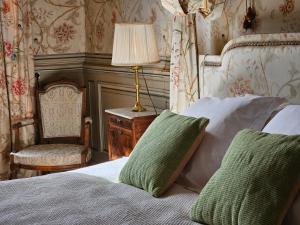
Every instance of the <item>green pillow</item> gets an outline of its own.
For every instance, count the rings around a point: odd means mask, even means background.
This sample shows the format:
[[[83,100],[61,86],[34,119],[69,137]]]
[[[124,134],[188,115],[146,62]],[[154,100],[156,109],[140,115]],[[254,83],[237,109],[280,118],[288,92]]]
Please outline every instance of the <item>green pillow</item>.
[[[223,160],[220,169],[213,176],[202,190],[195,204],[193,205],[190,216],[193,221],[210,225],[281,225],[286,212],[294,199],[299,189],[300,173],[300,136],[290,136],[264,133],[247,129],[238,133],[232,142]]]
[[[158,197],[163,194],[166,189],[174,182],[194,152],[200,144],[209,120],[205,118],[196,118],[179,115],[165,110],[161,115],[156,118],[149,127],[138,142],[130,156],[128,161],[120,172],[119,180],[123,183],[128,184],[142,189],[151,193],[153,196]]]

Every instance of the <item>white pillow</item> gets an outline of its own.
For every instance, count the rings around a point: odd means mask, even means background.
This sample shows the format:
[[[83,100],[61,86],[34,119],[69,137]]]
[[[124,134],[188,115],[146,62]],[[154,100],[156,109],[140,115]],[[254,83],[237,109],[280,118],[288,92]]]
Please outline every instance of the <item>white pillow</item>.
[[[276,115],[265,127],[262,131],[268,133],[273,133],[289,135],[299,135],[300,133],[300,105],[288,105],[282,110],[278,113]]]
[[[288,105],[283,109],[279,112],[276,115],[265,127],[262,132],[290,135],[300,135],[300,105]],[[296,225],[300,224],[300,214],[299,216],[300,208],[300,192],[298,192],[298,195],[294,201],[293,205],[292,206],[289,210],[285,219],[285,222],[282,224],[289,225]]]
[[[273,97],[262,97],[250,95],[246,95],[248,96],[219,99],[221,98],[209,97],[201,98],[183,113],[183,115],[198,117],[205,117],[211,119],[207,127],[205,136],[199,148],[183,171],[177,182],[187,187],[192,190],[200,191],[219,167],[224,155],[232,140],[238,131],[246,128],[250,128],[258,130],[262,129],[271,113],[283,103],[285,102],[285,98]]]

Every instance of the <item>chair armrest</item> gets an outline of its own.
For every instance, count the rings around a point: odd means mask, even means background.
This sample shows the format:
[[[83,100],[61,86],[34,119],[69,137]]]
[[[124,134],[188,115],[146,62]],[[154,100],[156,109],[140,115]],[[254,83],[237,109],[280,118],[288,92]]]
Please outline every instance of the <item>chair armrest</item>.
[[[90,141],[90,136],[91,132],[92,118],[90,117],[85,117],[84,120],[85,118],[84,123],[85,121],[84,130],[84,144],[86,148],[90,148],[91,147],[90,144],[91,146]]]
[[[90,123],[88,124],[92,124],[92,118],[90,117],[85,117],[84,120],[85,124]]]
[[[18,121],[16,121],[12,124],[12,128],[14,129],[18,129],[26,126],[33,125],[35,124],[35,120],[32,118],[30,119],[26,119]]]
[[[18,152],[20,149],[20,128],[36,124],[34,119],[24,119],[22,120],[16,121],[12,124],[13,138],[13,142],[12,151],[14,152]]]

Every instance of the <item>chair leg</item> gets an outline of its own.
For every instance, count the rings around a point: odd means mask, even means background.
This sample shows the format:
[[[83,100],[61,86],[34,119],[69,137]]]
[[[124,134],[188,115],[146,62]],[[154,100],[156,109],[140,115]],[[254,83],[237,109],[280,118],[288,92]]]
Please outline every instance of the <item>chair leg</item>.
[[[10,164],[10,176],[9,178],[10,180],[18,178],[17,177],[18,169],[19,169],[18,165],[14,164],[13,159],[11,159]]]
[[[87,150],[85,153],[84,151],[81,155],[81,167],[86,167],[87,163],[86,161],[87,159]]]

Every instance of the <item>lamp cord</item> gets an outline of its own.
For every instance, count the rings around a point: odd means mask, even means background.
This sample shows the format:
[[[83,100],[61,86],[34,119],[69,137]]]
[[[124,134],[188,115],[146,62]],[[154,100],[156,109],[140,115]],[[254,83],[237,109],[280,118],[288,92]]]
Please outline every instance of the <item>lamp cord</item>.
[[[149,88],[145,77],[144,75],[144,71],[142,66],[142,76],[146,87],[147,93],[151,102],[153,108],[157,117],[158,114],[152,98],[150,94]]]

